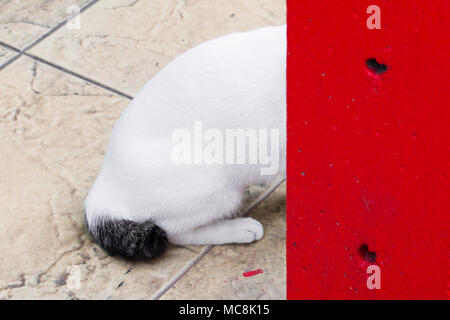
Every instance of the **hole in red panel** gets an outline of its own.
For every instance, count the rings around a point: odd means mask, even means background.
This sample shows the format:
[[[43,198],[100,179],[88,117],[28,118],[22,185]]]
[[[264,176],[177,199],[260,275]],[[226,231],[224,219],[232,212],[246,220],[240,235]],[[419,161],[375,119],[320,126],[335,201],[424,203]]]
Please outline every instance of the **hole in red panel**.
[[[369,250],[368,246],[364,242],[359,249],[359,253],[362,258],[366,261],[370,263],[375,263],[376,261],[376,253]]]
[[[383,73],[387,71],[388,67],[384,64],[380,63],[374,58],[370,58],[366,60],[366,66],[369,70],[371,72],[378,75]]]

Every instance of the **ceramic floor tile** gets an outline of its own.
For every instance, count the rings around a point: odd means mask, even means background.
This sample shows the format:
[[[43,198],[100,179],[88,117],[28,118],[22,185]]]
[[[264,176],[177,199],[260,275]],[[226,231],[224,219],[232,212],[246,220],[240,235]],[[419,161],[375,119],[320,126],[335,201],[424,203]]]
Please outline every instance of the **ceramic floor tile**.
[[[285,183],[280,188],[261,204],[250,216],[258,220],[263,224],[265,231],[263,239],[252,244],[216,246],[170,289],[160,298],[164,300],[173,299],[270,299],[286,299],[286,285],[285,234],[286,230],[285,219]],[[252,271],[262,269],[263,273],[245,277],[244,272]]]
[[[189,248],[172,246],[162,258],[143,263],[133,263],[107,256],[86,234],[83,218],[83,201],[102,163],[110,130],[123,109],[128,104],[128,100],[29,58],[23,56],[0,71],[0,154],[0,251],[2,255],[0,262],[0,299],[48,299],[52,298],[65,299],[87,298],[106,299],[137,299],[148,298],[183,266],[197,254]],[[76,278],[80,278],[79,287]]]
[[[12,58],[18,54],[18,53],[9,49],[5,47],[0,45],[0,68]]]
[[[90,0],[35,0],[29,1],[19,0],[0,0],[0,40],[19,49],[23,49],[28,44],[50,30],[72,13],[71,6],[75,6],[80,8]]]
[[[80,29],[71,29],[63,27],[29,51],[38,56],[133,96],[142,88],[144,84],[172,59],[184,51],[204,41],[232,32],[248,30],[263,26],[285,24],[285,0],[251,0],[247,1],[227,0],[168,1],[164,0],[143,1],[135,0],[111,0],[100,1],[81,14]]]

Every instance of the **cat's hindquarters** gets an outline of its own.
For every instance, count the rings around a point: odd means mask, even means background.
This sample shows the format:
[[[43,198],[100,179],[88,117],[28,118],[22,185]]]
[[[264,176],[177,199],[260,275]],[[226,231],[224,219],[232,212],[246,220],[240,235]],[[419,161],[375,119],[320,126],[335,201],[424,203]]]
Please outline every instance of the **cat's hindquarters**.
[[[285,82],[286,46],[285,27],[267,27],[260,30],[231,34],[198,46],[187,51],[170,63],[147,84],[124,111],[113,129],[103,166],[85,202],[85,211],[88,230],[99,244],[110,253],[133,259],[151,258],[160,255],[168,245],[168,241],[181,244],[208,244],[245,243],[260,239],[263,234],[262,225],[251,220],[230,220],[242,207],[242,192],[248,184],[267,183],[277,175],[285,175],[286,115]],[[240,162],[237,152],[247,145],[246,138],[253,143],[241,153],[247,161]],[[205,139],[208,133],[215,132],[213,140]],[[208,156],[214,148],[214,162]],[[254,156],[258,161],[250,160],[250,151]],[[172,139],[179,134],[180,140]]]
[[[100,246],[102,248],[111,255],[116,255],[133,260],[141,260],[158,257],[163,253],[168,246],[168,237],[165,231],[159,226],[154,221],[151,217],[144,219],[135,219],[122,204],[123,200],[119,198],[120,191],[116,194],[110,194],[110,189],[118,189],[110,184],[106,187],[101,173],[84,202],[84,215],[86,228],[90,234]]]
[[[111,217],[105,215],[92,219],[89,223],[89,219],[85,219],[88,231],[101,247],[112,256],[116,255],[133,260],[141,260],[158,257],[168,248],[168,239],[165,231],[150,220],[143,222],[138,222],[126,219],[122,219]]]

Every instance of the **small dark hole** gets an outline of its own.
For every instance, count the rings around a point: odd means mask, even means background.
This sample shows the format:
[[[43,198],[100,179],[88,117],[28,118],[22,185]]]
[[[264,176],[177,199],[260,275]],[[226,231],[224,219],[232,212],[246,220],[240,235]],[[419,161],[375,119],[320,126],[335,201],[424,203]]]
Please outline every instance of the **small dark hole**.
[[[359,249],[359,253],[362,258],[366,261],[371,263],[375,263],[376,261],[376,253],[374,252],[369,251],[367,244],[362,244],[360,248]]]
[[[375,58],[370,58],[366,60],[366,65],[369,70],[376,74],[381,74],[387,71],[388,67],[384,64],[379,63]]]

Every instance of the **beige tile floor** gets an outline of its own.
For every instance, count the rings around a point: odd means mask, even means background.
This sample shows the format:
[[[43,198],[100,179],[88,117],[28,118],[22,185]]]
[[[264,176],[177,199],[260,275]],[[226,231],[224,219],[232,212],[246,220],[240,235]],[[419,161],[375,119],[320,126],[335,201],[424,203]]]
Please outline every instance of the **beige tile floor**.
[[[285,293],[285,186],[279,188],[250,213],[265,225],[265,237],[252,245],[230,245],[211,248],[172,246],[163,257],[149,262],[137,263],[107,256],[87,235],[83,223],[82,203],[101,165],[110,130],[123,109],[140,88],[169,61],[183,51],[201,42],[230,32],[249,30],[260,26],[284,24],[285,19],[285,5],[283,0],[170,0],[102,0],[98,1],[76,0],[0,0],[0,253],[0,299],[284,299]],[[249,192],[249,203],[265,190],[254,185]],[[261,268],[264,273],[244,278],[243,272]],[[71,16],[67,8],[74,5],[81,9],[80,16]],[[80,279],[79,286],[71,284],[77,274]]]
[[[0,45],[0,68],[1,68],[12,61],[13,57],[17,57],[19,54],[16,52],[5,47]]]

